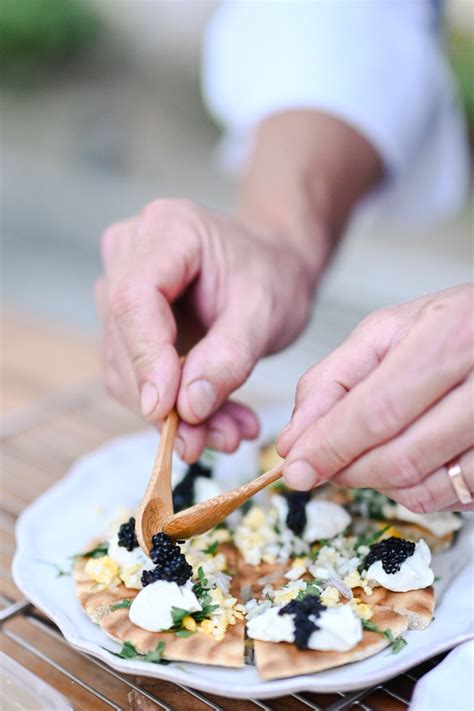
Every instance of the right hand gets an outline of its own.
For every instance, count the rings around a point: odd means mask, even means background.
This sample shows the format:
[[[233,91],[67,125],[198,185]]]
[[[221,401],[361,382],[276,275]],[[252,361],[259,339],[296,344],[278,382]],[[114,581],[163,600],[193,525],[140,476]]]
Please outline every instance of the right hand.
[[[137,216],[109,227],[103,235],[102,246],[104,273],[97,285],[96,293],[103,325],[103,359],[107,389],[114,397],[158,426],[176,403],[181,420],[176,443],[177,452],[188,462],[197,459],[206,445],[225,452],[234,452],[241,440],[257,437],[259,426],[255,414],[247,407],[229,400],[229,395],[246,380],[259,358],[282,348],[299,334],[308,319],[314,280],[298,252],[277,235],[255,234],[244,226],[185,201],[177,200],[158,200],[151,203]],[[175,344],[177,336],[186,338],[189,325],[200,328],[200,336],[188,353],[182,370]],[[180,317],[173,310],[178,299]]]

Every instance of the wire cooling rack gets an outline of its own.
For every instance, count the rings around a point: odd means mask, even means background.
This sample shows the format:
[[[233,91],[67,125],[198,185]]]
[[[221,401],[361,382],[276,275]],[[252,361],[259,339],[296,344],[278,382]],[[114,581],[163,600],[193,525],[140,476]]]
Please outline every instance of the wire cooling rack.
[[[351,693],[319,694],[303,692],[275,699],[257,700],[231,700],[204,694],[187,687],[167,682],[165,691],[163,682],[158,683],[117,672],[98,659],[74,650],[76,654],[101,673],[101,683],[91,683],[91,673],[81,674],[77,664],[75,671],[61,661],[61,654],[46,652],[40,645],[35,643],[35,635],[30,633],[36,631],[49,638],[56,647],[61,646],[70,651],[70,646],[56,626],[26,600],[13,602],[1,596],[0,627],[5,637],[78,686],[91,697],[91,704],[88,708],[96,708],[94,702],[102,702],[100,706],[117,710],[158,708],[167,711],[184,711],[193,710],[233,711],[256,708],[266,711],[303,711],[308,708],[317,711],[342,711],[346,709],[369,711],[383,711],[404,709],[408,707],[415,684],[422,675],[436,666],[445,655],[440,655],[385,683]],[[127,686],[127,703],[121,706],[108,691],[108,685],[118,681]],[[169,701],[169,687],[175,687],[175,701]],[[12,624],[20,618],[23,624]]]

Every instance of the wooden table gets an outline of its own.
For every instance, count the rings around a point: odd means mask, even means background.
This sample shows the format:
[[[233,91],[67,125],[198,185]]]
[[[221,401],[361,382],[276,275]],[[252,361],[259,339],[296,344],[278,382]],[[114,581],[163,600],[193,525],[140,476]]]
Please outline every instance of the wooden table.
[[[3,650],[64,694],[77,710],[90,711],[109,708],[139,710],[160,708],[178,711],[204,711],[210,708],[232,711],[252,711],[258,708],[279,711],[296,711],[310,708],[337,711],[344,708],[384,711],[400,711],[406,708],[416,680],[435,665],[439,658],[425,663],[381,687],[348,695],[303,694],[260,702],[225,699],[183,688],[170,683],[123,675],[110,671],[107,666],[73,650],[64,640],[56,627],[37,610],[26,604],[11,578],[10,565],[15,548],[14,527],[16,518],[25,506],[63,476],[75,459],[110,439],[143,428],[143,423],[108,398],[102,389],[95,346],[76,334],[62,332],[9,312],[4,314],[2,334],[2,482],[0,514],[1,536],[0,594],[4,617],[0,638]]]

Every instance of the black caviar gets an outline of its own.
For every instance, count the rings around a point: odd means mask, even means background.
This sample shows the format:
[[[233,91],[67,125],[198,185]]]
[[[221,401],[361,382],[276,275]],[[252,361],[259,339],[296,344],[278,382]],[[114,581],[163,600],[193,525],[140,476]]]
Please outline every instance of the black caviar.
[[[192,576],[192,568],[187,561],[179,546],[173,542],[165,533],[158,533],[152,537],[152,547],[150,553],[150,557],[155,564],[155,568],[151,570],[143,570],[141,580],[143,587],[158,580],[164,580],[170,582],[174,582],[181,586],[185,584]]]
[[[118,536],[118,545],[125,548],[129,551],[133,550],[139,545],[136,537],[135,530],[135,518],[131,517],[128,522],[122,524],[119,529]]]
[[[370,546],[370,550],[363,562],[362,566],[365,570],[373,563],[379,560],[382,562],[382,567],[387,574],[394,574],[400,570],[401,566],[406,559],[414,554],[415,550],[415,543],[398,537],[390,537]]]
[[[295,645],[300,649],[307,649],[309,640],[313,632],[320,629],[316,620],[326,608],[315,595],[308,595],[301,600],[292,600],[279,611],[279,615],[289,614],[294,616],[295,638]]]
[[[286,519],[286,524],[290,530],[297,535],[301,535],[305,528],[307,522],[306,505],[310,500],[311,496],[310,492],[291,491],[284,494],[288,504],[288,511]]]
[[[176,486],[173,491],[173,503],[174,511],[178,512],[193,505],[195,493],[195,481],[197,477],[211,478],[211,469],[198,461],[190,465],[184,477]]]

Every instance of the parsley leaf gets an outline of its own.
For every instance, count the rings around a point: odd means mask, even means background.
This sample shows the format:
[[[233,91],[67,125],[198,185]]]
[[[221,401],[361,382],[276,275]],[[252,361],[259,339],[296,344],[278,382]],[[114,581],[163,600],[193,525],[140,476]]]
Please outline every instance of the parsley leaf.
[[[195,634],[195,630],[181,629],[180,629],[175,632],[175,636],[182,638],[186,638],[191,636]]]
[[[364,629],[383,635],[388,641],[391,647],[392,654],[397,654],[407,645],[407,641],[403,637],[399,637],[395,638],[391,630],[389,629],[382,630],[375,624],[369,620],[362,620],[362,624]]]
[[[206,548],[201,551],[205,554],[214,555],[215,555],[217,551],[219,544],[218,540],[213,542]]]
[[[75,554],[70,557],[72,558],[99,558],[107,555],[108,551],[108,544],[105,542],[99,543],[96,547],[88,551]]]
[[[299,592],[296,598],[298,601],[302,600],[309,595],[320,597],[320,588],[312,581],[307,581],[306,584],[306,589]]]
[[[110,609],[111,611],[115,611],[119,609],[129,609],[133,601],[129,599],[125,599],[111,605]]]
[[[370,547],[372,545],[390,528],[390,523],[388,525],[372,533],[359,535],[354,546],[355,552],[362,546],[366,546]]]
[[[73,571],[64,569],[59,565],[58,564],[51,561],[39,560],[36,561],[42,564],[48,565],[56,570],[57,577],[69,576],[73,573],[71,572]]]
[[[120,651],[116,652],[107,649],[108,652],[120,658],[127,659],[136,659],[142,661],[165,664],[170,663],[167,661],[162,659],[163,651],[164,653],[165,644],[162,640],[158,643],[155,649],[144,654],[138,652],[138,651],[132,642],[128,641],[124,642]]]

